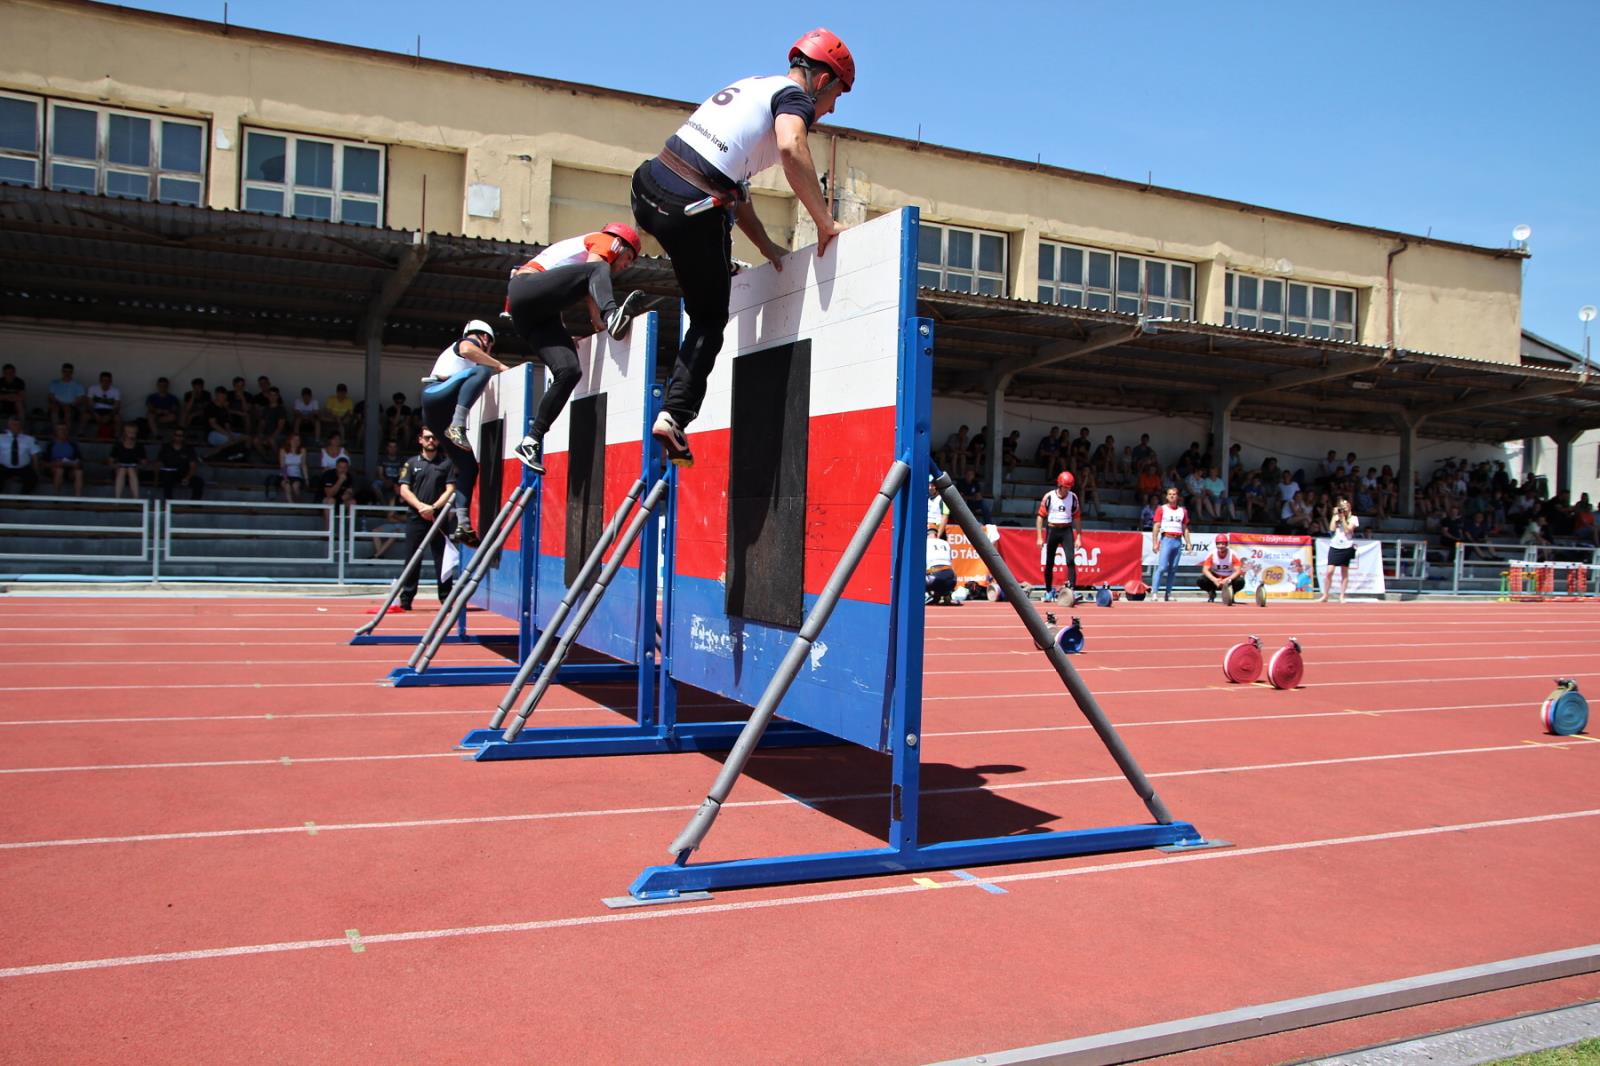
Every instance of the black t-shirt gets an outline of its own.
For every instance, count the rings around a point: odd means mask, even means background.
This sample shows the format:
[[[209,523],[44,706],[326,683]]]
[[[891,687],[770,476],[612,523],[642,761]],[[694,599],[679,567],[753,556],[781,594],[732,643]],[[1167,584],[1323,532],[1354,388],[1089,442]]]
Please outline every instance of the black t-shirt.
[[[137,466],[146,460],[148,454],[143,444],[125,445],[119,441],[111,446],[110,457],[114,464],[121,466]]]
[[[341,475],[336,467],[323,472],[319,479],[319,493],[324,494],[341,481]],[[347,469],[342,478],[344,483],[340,489],[341,495],[344,490],[352,487],[351,475]]]
[[[285,424],[288,410],[280,403],[275,405],[267,404],[261,407],[260,415],[261,425],[264,430],[272,430]]]
[[[163,445],[159,454],[159,467],[164,472],[176,472],[180,474],[186,474],[189,470],[191,465],[197,462],[196,454],[191,446],[185,445],[180,448],[169,443]]]
[[[25,391],[25,381],[19,377],[7,381],[0,378],[0,396],[10,396],[19,394]]]
[[[426,504],[430,504],[439,498],[446,485],[453,483],[454,471],[451,462],[442,451],[437,451],[433,460],[419,454],[407,460],[400,471],[399,484],[409,488],[416,498]]]
[[[171,393],[165,393],[156,392],[147,395],[145,402],[147,412],[154,413],[172,412],[177,410],[180,404],[179,398]]]
[[[398,458],[391,459],[386,457],[379,460],[378,468],[380,477],[384,479],[397,481],[406,462]]]

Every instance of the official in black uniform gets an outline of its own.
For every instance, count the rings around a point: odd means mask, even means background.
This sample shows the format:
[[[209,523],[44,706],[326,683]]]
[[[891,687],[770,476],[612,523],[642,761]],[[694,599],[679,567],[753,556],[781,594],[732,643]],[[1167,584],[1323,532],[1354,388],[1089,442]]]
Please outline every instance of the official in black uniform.
[[[420,454],[406,461],[399,476],[398,494],[409,510],[405,531],[405,558],[409,558],[415,553],[434,522],[439,508],[446,506],[455,492],[454,472],[450,459],[441,452],[438,439],[433,430],[424,427],[419,434]],[[447,538],[442,535],[434,538],[430,545],[438,579],[438,595],[441,604],[449,594],[453,581],[446,576],[443,563]],[[411,572],[401,589],[399,603],[402,610],[410,611],[418,588],[420,567]]]

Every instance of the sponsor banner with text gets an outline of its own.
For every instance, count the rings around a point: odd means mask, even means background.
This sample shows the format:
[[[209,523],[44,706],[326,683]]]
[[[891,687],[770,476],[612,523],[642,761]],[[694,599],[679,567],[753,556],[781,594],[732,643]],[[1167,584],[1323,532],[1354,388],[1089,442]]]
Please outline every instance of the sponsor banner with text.
[[[1076,542],[1077,583],[1079,587],[1108,584],[1120,587],[1141,576],[1141,544],[1147,538],[1136,532],[1088,530],[1079,533]],[[1042,586],[1044,549],[1038,545],[1035,529],[999,528],[997,548],[1019,581]],[[1065,564],[1064,552],[1058,549],[1056,563],[1056,585],[1064,584]]]
[[[1383,595],[1386,591],[1383,556],[1383,546],[1380,542],[1369,540],[1359,540],[1355,542],[1356,554],[1348,569],[1349,586],[1347,591],[1351,594]],[[1318,538],[1315,545],[1317,582],[1320,586],[1326,578],[1330,542],[1328,538]],[[1336,595],[1341,584],[1341,578],[1336,574],[1330,588]]]
[[[1253,595],[1258,585],[1266,585],[1268,598],[1298,599],[1314,598],[1312,537],[1247,533],[1233,533],[1231,537],[1232,550],[1240,556],[1246,578],[1246,593]]]

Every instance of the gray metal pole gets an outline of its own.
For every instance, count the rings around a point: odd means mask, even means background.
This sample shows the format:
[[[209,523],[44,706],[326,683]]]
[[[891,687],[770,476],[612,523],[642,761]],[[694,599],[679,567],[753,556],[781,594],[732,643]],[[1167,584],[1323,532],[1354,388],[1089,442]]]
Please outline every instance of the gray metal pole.
[[[440,531],[449,514],[448,506],[441,506],[429,530],[399,575],[390,586],[385,600],[374,618],[356,631],[355,636],[367,635],[375,630],[397,598],[402,588],[411,575],[420,568],[421,562],[434,538]]]
[[[559,629],[573,606],[587,590],[606,550],[616,538],[627,515],[643,490],[645,482],[641,479],[635,481],[586,559],[575,580],[568,588],[561,602],[552,614],[548,624],[509,687],[503,695],[489,723],[491,729],[501,728],[507,715],[543,658],[557,638]]]
[[[530,486],[519,486],[493,521],[478,551],[431,622],[428,630],[408,661],[408,666],[420,673],[424,671],[441,644],[450,627],[462,611],[523,511],[528,496],[532,490]]]
[[[883,483],[774,676],[770,680],[705,799],[679,835],[669,846],[669,853],[681,861],[699,847],[758,744],[801,667],[807,662],[812,645],[826,624],[838,600],[911,471],[909,465],[898,460],[893,463]],[[897,589],[900,596],[924,595],[921,588]]]
[[[664,477],[657,481],[636,512],[619,542],[611,560],[607,562],[587,594],[572,622],[561,636],[550,659],[531,692],[503,732],[504,740],[510,742],[519,735],[532,712],[553,682],[571,647],[595,610],[611,581],[622,566],[628,552],[637,540],[644,525],[666,494],[669,479]],[[651,561],[641,559],[641,565],[651,565]]]
[[[950,510],[991,573],[997,580],[1038,646],[1043,650],[1075,701],[1153,817],[1160,823],[1167,824],[1174,821],[1170,813],[1065,653],[1056,645],[1044,621],[1032,607],[1014,576],[988,538],[981,524],[968,507],[947,473],[939,473],[934,483]]]

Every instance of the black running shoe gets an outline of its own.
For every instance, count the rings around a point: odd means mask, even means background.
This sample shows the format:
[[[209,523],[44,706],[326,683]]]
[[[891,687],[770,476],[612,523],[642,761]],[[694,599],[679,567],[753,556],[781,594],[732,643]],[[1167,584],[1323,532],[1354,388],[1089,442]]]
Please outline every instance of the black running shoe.
[[[686,437],[671,415],[662,410],[653,424],[652,435],[662,446],[671,462],[685,468],[692,467],[694,461]]]
[[[628,332],[632,319],[637,312],[637,305],[642,301],[643,293],[637,290],[628,294],[621,303],[605,316],[604,320],[607,334],[614,340],[622,340]]]
[[[527,435],[515,446],[514,451],[518,458],[533,472],[540,475],[545,475],[546,469],[542,461],[542,438],[531,435]]]
[[[449,535],[451,540],[461,546],[472,548],[478,547],[481,538],[471,525],[470,520],[463,520],[458,522]]]

